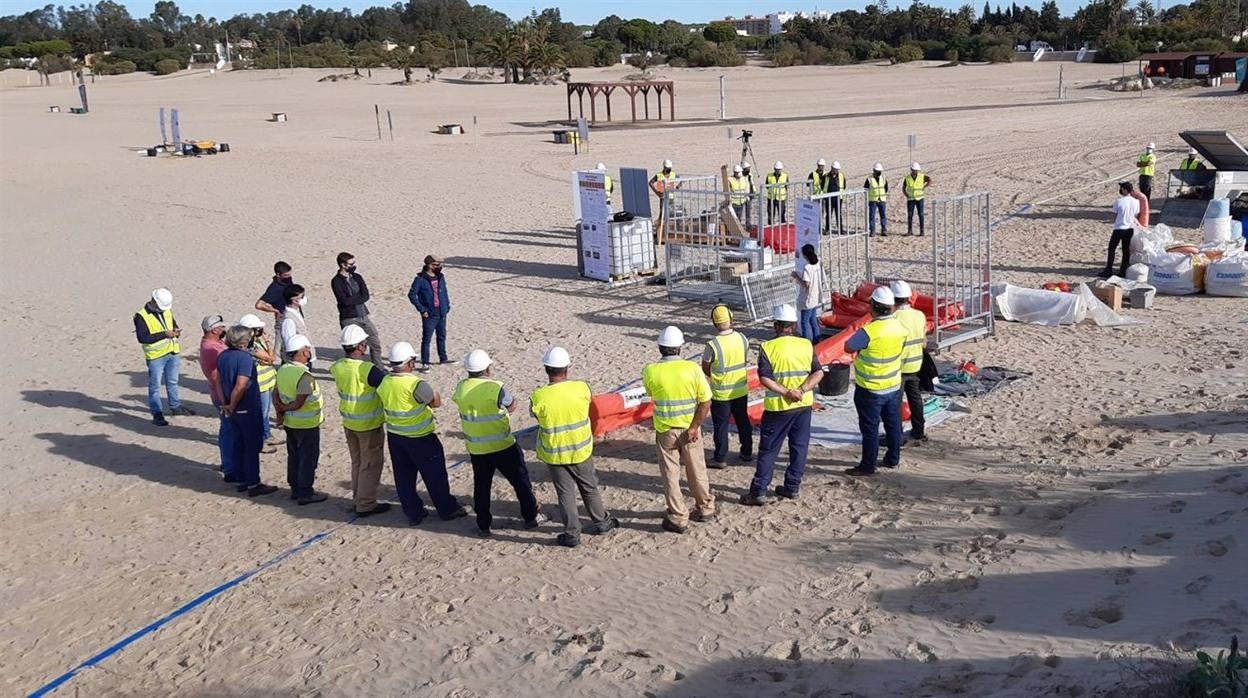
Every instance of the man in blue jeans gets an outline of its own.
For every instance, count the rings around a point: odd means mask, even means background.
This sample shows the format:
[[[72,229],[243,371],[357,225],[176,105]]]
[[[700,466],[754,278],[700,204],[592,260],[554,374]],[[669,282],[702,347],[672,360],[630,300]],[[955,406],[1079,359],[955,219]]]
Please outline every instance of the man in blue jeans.
[[[172,313],[173,295],[166,287],[153,290],[150,300],[133,316],[136,337],[143,349],[148,375],[148,401],[153,424],[157,426],[168,426],[160,396],[160,386],[164,383],[169,405],[169,414],[180,416],[194,415],[193,411],[181,404],[179,395],[180,343],[181,331]]]
[[[277,491],[276,487],[262,483],[260,473],[260,452],[263,442],[263,420],[257,376],[256,362],[248,350],[254,335],[252,329],[236,324],[228,329],[225,336],[227,348],[218,358],[218,374],[223,402],[219,410],[224,421],[222,426],[223,456],[228,456],[222,467],[225,482],[236,484],[238,492],[245,492],[251,497],[267,495]]]
[[[439,362],[443,364],[454,363],[449,359],[446,347],[446,320],[450,310],[449,296],[447,291],[445,278],[442,272],[443,260],[435,255],[427,255],[424,259],[424,267],[413,281],[408,294],[409,300],[420,314],[422,319],[422,334],[420,356],[421,362],[420,371],[427,372],[430,368],[430,344],[436,334]]]
[[[876,287],[871,297],[873,321],[850,337],[846,344],[846,350],[857,352],[854,362],[855,384],[854,402],[857,410],[862,441],[862,455],[858,466],[845,470],[846,474],[853,476],[872,476],[876,474],[879,445],[879,431],[881,420],[884,424],[887,447],[883,467],[892,468],[899,466],[902,434],[901,413],[902,377],[901,371],[903,351],[908,335],[907,329],[893,314],[896,301],[889,287]]]

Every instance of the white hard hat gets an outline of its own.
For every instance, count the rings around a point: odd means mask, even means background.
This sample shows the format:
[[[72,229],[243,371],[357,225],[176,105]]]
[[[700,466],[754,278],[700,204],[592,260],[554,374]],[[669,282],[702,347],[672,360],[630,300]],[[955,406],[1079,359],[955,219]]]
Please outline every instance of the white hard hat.
[[[896,302],[893,292],[888,287],[878,286],[873,292],[870,299],[875,303],[887,306],[893,306]]]
[[[557,346],[551,346],[544,355],[542,361],[544,366],[552,368],[566,368],[570,366],[571,362],[570,356],[565,348]]]
[[[663,329],[658,338],[658,344],[661,347],[674,348],[681,348],[685,343],[682,331],[677,326],[668,326]]]
[[[168,310],[172,307],[173,301],[173,294],[166,288],[156,288],[151,295],[152,299],[160,310]]]
[[[673,162],[669,159],[665,159],[663,162],[663,166],[665,169],[669,169],[673,167]]]
[[[239,319],[238,324],[250,329],[263,329],[266,325],[257,315],[250,313],[244,315]]]
[[[1188,154],[1192,156],[1194,156],[1198,154],[1198,153],[1197,149],[1193,147],[1189,147]]]
[[[878,163],[875,163],[873,167],[873,171],[881,172],[883,171],[883,167],[881,163],[877,162]]]
[[[774,308],[772,315],[774,321],[781,322],[797,322],[798,318],[797,312],[794,306],[790,304],[782,304]]]
[[[785,169],[784,168],[784,164],[780,161],[776,161],[774,164],[774,169],[779,170]]]
[[[312,346],[310,341],[305,335],[295,334],[289,341],[285,343],[284,351],[288,353],[293,353]]]
[[[492,360],[488,353],[480,349],[475,349],[468,354],[464,361],[465,368],[470,372],[476,373],[484,371],[492,364]]]
[[[917,162],[912,162],[911,165],[911,170],[917,171],[921,170],[921,165]]]
[[[734,174],[742,174],[743,172],[743,168],[739,165],[735,165],[733,169]]]
[[[392,364],[402,364],[416,357],[417,353],[411,344],[405,341],[401,341],[394,344],[390,349],[387,356],[387,360]]]
[[[908,299],[912,296],[912,292],[911,288],[907,282],[903,280],[895,280],[890,283],[890,289],[895,299]]]
[[[841,165],[839,161],[833,161],[831,165],[832,169],[840,169]]]
[[[594,169],[601,171],[605,171],[606,167],[604,163],[600,162],[596,164],[596,168]]]
[[[747,161],[743,161],[740,166],[744,169],[751,169],[751,165],[752,164]]]
[[[1155,148],[1155,143],[1153,142],[1149,142],[1147,146],[1148,151],[1149,150],[1154,150]]]
[[[816,163],[817,167],[822,166],[826,166],[827,164],[826,160],[822,158],[819,158]]]
[[[340,332],[340,345],[346,347],[353,347],[367,340],[368,336],[367,332],[360,326],[353,324],[349,324]]]

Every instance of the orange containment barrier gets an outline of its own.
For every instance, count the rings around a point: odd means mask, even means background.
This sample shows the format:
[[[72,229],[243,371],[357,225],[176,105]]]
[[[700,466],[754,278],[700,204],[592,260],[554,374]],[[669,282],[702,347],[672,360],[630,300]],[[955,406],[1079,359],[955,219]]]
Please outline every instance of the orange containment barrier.
[[[784,223],[780,224],[763,226],[758,237],[760,245],[771,248],[776,254],[793,254],[795,250],[796,228],[795,224]]]
[[[936,317],[935,308],[938,302],[931,295],[915,292],[911,299],[911,306],[923,312],[928,317],[928,332],[932,331]],[[941,300],[940,305],[940,319],[942,324],[947,324],[966,316],[964,305],[959,302],[949,302]],[[855,299],[869,304],[871,294],[878,285],[866,281],[858,287],[853,295]]]

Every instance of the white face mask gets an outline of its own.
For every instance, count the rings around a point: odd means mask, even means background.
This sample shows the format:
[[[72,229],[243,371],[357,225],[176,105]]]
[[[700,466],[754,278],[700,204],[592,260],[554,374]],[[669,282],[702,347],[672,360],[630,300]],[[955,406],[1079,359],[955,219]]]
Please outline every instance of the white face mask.
[[[298,301],[298,306],[302,307],[306,305],[307,300],[306,295],[305,297],[301,297]]]

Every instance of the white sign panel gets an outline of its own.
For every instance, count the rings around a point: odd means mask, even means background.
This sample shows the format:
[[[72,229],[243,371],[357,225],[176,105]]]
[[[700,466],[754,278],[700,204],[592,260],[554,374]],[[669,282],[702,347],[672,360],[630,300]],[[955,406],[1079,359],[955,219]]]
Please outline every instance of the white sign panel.
[[[795,271],[800,275],[804,270],[806,262],[801,253],[802,246],[810,244],[818,251],[820,240],[820,214],[821,202],[803,199],[796,200],[796,229],[795,248],[796,260]]]
[[[605,190],[605,173],[601,171],[580,171],[577,175],[581,216],[579,233],[581,240],[584,273],[586,277],[602,281],[610,281],[610,255],[609,234],[610,212]]]
[[[576,170],[571,173],[571,186],[573,214],[573,220],[578,222],[582,219],[581,202],[581,196],[579,180],[579,174]]]

